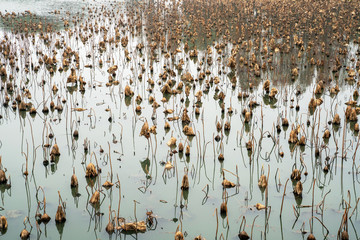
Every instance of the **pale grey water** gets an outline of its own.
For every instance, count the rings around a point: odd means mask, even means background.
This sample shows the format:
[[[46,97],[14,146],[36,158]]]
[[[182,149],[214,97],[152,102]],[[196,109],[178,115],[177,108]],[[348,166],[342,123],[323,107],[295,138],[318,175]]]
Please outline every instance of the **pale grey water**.
[[[168,159],[168,148],[166,144],[172,135],[184,144],[186,138],[182,132],[181,122],[172,122],[169,133],[164,130],[164,108],[171,108],[180,113],[180,97],[185,94],[171,96],[169,103],[161,104],[160,86],[155,85],[154,97],[161,106],[156,110],[157,116],[157,148],[156,155],[152,156],[147,140],[139,135],[144,117],[151,127],[152,106],[148,104],[147,79],[151,77],[156,81],[166,60],[160,57],[159,62],[154,64],[153,76],[147,68],[142,82],[135,81],[131,86],[135,93],[132,102],[139,93],[143,98],[141,119],[134,113],[132,104],[127,106],[124,100],[123,89],[130,79],[137,79],[138,70],[131,71],[143,59],[134,48],[141,39],[130,35],[128,48],[136,62],[125,62],[121,48],[101,54],[96,50],[94,59],[84,57],[91,51],[90,47],[72,39],[67,42],[74,49],[80,49],[82,64],[97,63],[99,57],[112,59],[119,66],[118,75],[123,81],[119,86],[105,87],[108,77],[106,71],[110,64],[90,69],[81,67],[79,72],[88,83],[85,94],[76,91],[71,94],[65,87],[66,78],[71,72],[57,73],[52,77],[42,68],[37,74],[32,72],[28,75],[30,83],[28,87],[32,93],[35,106],[40,106],[34,119],[27,112],[24,119],[17,110],[1,107],[0,134],[2,163],[11,177],[12,188],[1,194],[0,206],[4,208],[0,213],[8,218],[9,229],[0,239],[18,239],[25,216],[29,216],[32,226],[31,239],[37,238],[34,215],[37,207],[36,188],[41,185],[45,191],[47,202],[47,213],[53,218],[46,226],[40,225],[42,232],[40,239],[109,239],[105,229],[108,219],[109,204],[116,212],[118,204],[118,189],[104,190],[100,211],[104,216],[94,217],[94,209],[87,203],[89,199],[86,186],[84,158],[89,163],[90,154],[84,155],[83,144],[85,139],[90,140],[90,152],[94,151],[102,170],[101,183],[105,182],[110,168],[107,162],[108,142],[110,142],[114,175],[119,175],[122,195],[120,215],[128,220],[134,221],[134,200],[138,202],[136,206],[137,220],[145,220],[145,212],[152,210],[157,217],[158,223],[156,230],[135,236],[139,239],[173,239],[174,233],[182,217],[182,230],[187,233],[186,239],[191,239],[200,234],[207,239],[215,238],[216,225],[215,208],[219,209],[222,201],[221,167],[234,172],[237,166],[239,171],[240,185],[237,192],[234,188],[228,190],[230,197],[228,203],[230,228],[225,228],[226,221],[219,217],[219,237],[222,232],[226,239],[236,239],[242,215],[247,219],[246,230],[250,236],[252,220],[257,216],[253,234],[253,239],[303,239],[300,230],[303,221],[308,232],[312,208],[303,208],[296,223],[292,205],[296,206],[290,181],[286,191],[282,221],[279,216],[282,195],[285,182],[290,176],[293,164],[300,166],[300,148],[291,153],[287,140],[291,129],[274,135],[279,139],[284,158],[279,157],[275,148],[268,160],[263,160],[274,145],[270,138],[264,138],[260,158],[255,151],[255,161],[250,166],[245,144],[249,139],[252,130],[245,132],[240,144],[239,137],[243,124],[240,111],[245,103],[237,99],[237,90],[232,90],[230,83],[220,86],[225,94],[225,106],[229,107],[231,103],[235,111],[232,116],[224,113],[224,121],[231,120],[231,130],[228,135],[224,135],[224,161],[221,165],[217,158],[221,145],[215,141],[215,157],[213,151],[213,135],[216,131],[216,121],[221,119],[221,108],[214,98],[214,86],[204,98],[200,116],[196,118],[193,106],[194,94],[203,87],[199,82],[195,83],[196,88],[189,96],[189,114],[197,134],[189,143],[191,147],[189,162],[176,156],[178,178],[174,175],[165,181],[162,176],[164,169],[159,163]],[[331,190],[326,199],[323,221],[330,231],[327,239],[335,239],[343,212],[342,195],[347,201],[347,191],[351,191],[351,202],[354,207],[359,189],[358,172],[352,168],[352,156],[355,146],[350,146],[350,140],[355,141],[357,136],[347,127],[348,159],[341,169],[341,158],[339,154],[332,167],[332,171],[324,175],[309,146],[305,148],[303,157],[309,176],[302,176],[304,191],[301,205],[311,205],[312,180],[316,177],[315,205],[319,203],[325,194]],[[278,116],[286,113],[290,123],[307,123],[307,107],[317,74],[316,68],[300,71],[299,79],[294,83],[284,80],[274,84],[279,90],[276,105],[263,105],[264,131],[273,132]],[[0,10],[12,12],[29,10],[40,15],[53,16],[48,13],[55,9],[75,13],[95,2],[81,1],[0,1]],[[41,112],[42,91],[39,84],[42,79],[53,82],[59,89],[58,96],[67,100],[62,113],[54,112],[45,117]],[[44,155],[42,150],[43,134],[44,122],[50,124],[61,152],[59,162],[55,165],[43,166]],[[330,110],[334,102],[339,104],[337,111],[343,120],[344,102],[348,101],[353,88],[341,82],[341,91],[335,100],[327,95],[323,96],[324,102],[321,106],[321,132],[330,118]],[[265,234],[265,212],[255,210],[254,205],[258,203],[264,204],[264,195],[256,185],[263,165],[266,175],[271,164],[269,183],[269,204],[271,208],[268,229]],[[61,235],[54,222],[58,201],[58,190],[66,204],[67,219]],[[184,208],[180,208],[180,186],[185,167],[189,168],[190,189],[187,203]],[[74,198],[71,193],[70,179],[74,167],[79,181],[79,198]],[[360,225],[357,212],[349,223],[349,233],[352,239],[356,239]],[[299,112],[289,108],[291,98],[295,98],[294,92],[297,87],[305,91],[296,101],[301,107]],[[29,176],[26,181],[22,175],[22,165],[26,162],[22,152],[26,152],[27,142],[29,146]],[[257,141],[259,137],[261,106],[254,110],[254,134]],[[73,121],[78,121],[79,139],[74,141],[70,127]],[[190,60],[185,64],[187,70],[197,77],[197,64]],[[323,238],[321,225],[315,220],[314,233],[318,240]],[[150,157],[149,180],[140,163]],[[252,92],[253,99],[262,103],[262,88]],[[335,145],[332,137],[328,144],[329,157],[335,156]],[[341,155],[343,123],[335,135],[339,142]],[[200,142],[201,156],[208,141],[203,163],[195,146]],[[275,173],[278,168],[277,178],[283,183],[278,192],[275,180]],[[19,84],[26,74],[20,70],[15,81]],[[134,236],[114,235],[110,239],[130,239]],[[76,104],[87,111],[77,112],[70,110]],[[211,72],[216,73],[221,69],[215,64],[210,67]],[[236,178],[227,172],[226,178],[236,183]],[[208,199],[201,189],[209,185]],[[356,51],[357,46],[349,45],[350,55]],[[146,51],[143,56],[145,67],[149,62]],[[30,43],[31,56],[35,57],[35,47]],[[32,165],[34,157],[33,147],[37,149],[34,169]],[[106,108],[111,108],[112,122],[107,121],[110,115]],[[47,91],[45,98],[49,98],[50,86],[46,85]],[[230,44],[225,50],[225,55],[232,49]],[[118,142],[112,143],[114,133]],[[154,149],[156,139],[151,136]],[[99,154],[100,145],[105,153]],[[39,40],[37,47],[44,47]],[[95,35],[94,44],[100,38]],[[221,79],[225,81],[227,77],[222,74]],[[321,158],[323,163],[325,156],[324,152]],[[183,51],[180,56],[186,58]],[[179,82],[179,75],[174,79]],[[200,52],[200,60],[204,52]],[[167,203],[159,202],[164,199]],[[31,130],[34,136],[33,143]]]

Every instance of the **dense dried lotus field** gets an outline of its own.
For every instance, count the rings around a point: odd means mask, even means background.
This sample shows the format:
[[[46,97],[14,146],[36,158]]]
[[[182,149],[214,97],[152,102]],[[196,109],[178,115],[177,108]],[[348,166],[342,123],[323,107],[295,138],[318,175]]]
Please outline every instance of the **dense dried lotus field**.
[[[148,1],[86,1],[63,0],[18,1],[0,0],[0,74],[1,80],[0,103],[0,231],[1,239],[218,239],[358,239],[360,226],[358,202],[360,164],[359,141],[360,9],[360,1],[256,0],[252,1],[218,0]]]

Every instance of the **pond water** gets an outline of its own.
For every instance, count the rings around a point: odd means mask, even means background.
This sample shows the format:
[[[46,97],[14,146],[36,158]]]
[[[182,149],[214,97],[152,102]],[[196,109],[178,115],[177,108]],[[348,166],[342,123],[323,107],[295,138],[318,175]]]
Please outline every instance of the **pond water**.
[[[347,101],[351,100],[357,85],[345,80],[349,74],[343,66],[335,77],[329,61],[320,67],[309,63],[310,54],[306,51],[295,60],[299,71],[295,79],[291,79],[292,53],[275,52],[271,56],[273,70],[260,70],[260,77],[249,77],[249,67],[240,64],[234,69],[226,65],[235,45],[230,42],[223,46],[221,54],[214,46],[224,39],[213,37],[207,40],[189,42],[190,50],[196,45],[199,51],[197,58],[190,57],[184,42],[180,43],[176,56],[168,58],[158,45],[154,56],[150,49],[153,42],[143,29],[151,30],[153,22],[144,22],[137,34],[127,23],[138,17],[139,2],[62,1],[1,1],[0,8],[3,16],[0,40],[10,43],[11,52],[16,54],[16,71],[2,51],[1,62],[8,73],[2,82],[0,115],[0,151],[2,167],[11,180],[11,188],[1,185],[0,215],[7,217],[8,229],[2,233],[1,239],[16,239],[24,228],[23,222],[26,217],[30,220],[26,225],[32,239],[173,239],[178,226],[188,240],[200,235],[207,239],[237,239],[242,219],[246,217],[245,231],[255,239],[303,239],[309,235],[311,221],[316,239],[336,239],[347,202],[351,205],[348,215],[347,230],[351,239],[359,239],[360,221],[357,206],[359,186],[359,153],[355,156],[359,136],[352,122],[344,122]],[[157,223],[147,228],[146,233],[121,231],[110,235],[104,230],[109,221],[109,207],[129,222],[147,220],[147,211],[152,211]],[[46,41],[38,30],[26,34],[5,12],[15,12],[13,19],[46,23],[53,25]],[[358,53],[358,44],[352,40],[347,46],[347,52],[341,65],[356,68]],[[184,90],[175,95],[163,94],[161,90],[168,79],[175,81],[175,87],[182,81],[190,88],[187,95]],[[311,115],[308,106],[320,79],[325,81],[324,92],[317,96],[323,100]],[[295,182],[289,181],[284,192],[285,183],[295,168],[301,170],[302,197],[294,197]],[[36,115],[10,107],[19,94],[25,103],[31,103],[37,111]],[[46,212],[51,218],[50,223],[37,225],[35,215],[40,201],[40,213],[44,211],[42,186],[46,197]],[[55,216],[59,203],[59,192],[66,205],[66,223],[55,224]],[[181,118],[186,106],[195,137],[189,137],[184,134]],[[176,153],[167,143],[174,136],[178,142],[190,147],[190,155]],[[306,136],[306,146],[288,144],[291,130],[299,126],[299,137]],[[49,66],[37,64],[45,54],[58,60],[54,73],[50,73]],[[71,86],[67,81],[72,69],[86,82],[86,86]],[[86,167],[91,162],[102,171],[97,178],[90,180],[85,177]],[[278,91],[275,98],[270,98],[261,87],[267,78]],[[144,122],[156,127],[156,134],[151,133],[149,139],[139,135]],[[101,189],[99,207],[93,207],[88,201],[97,189]],[[252,116],[249,123],[245,123],[243,108],[249,110],[250,101],[258,103],[252,110]],[[68,46],[73,52],[67,68],[63,66],[63,56]],[[257,182],[263,173],[268,179],[267,189],[260,189]],[[45,104],[49,109],[51,100],[63,110],[50,110],[48,114],[41,112]],[[52,159],[50,152],[53,145],[58,144],[61,155]],[[222,184],[224,177],[237,185],[224,191]],[[128,36],[128,44],[115,43],[117,28],[121,38]],[[69,184],[74,171],[78,179],[78,188],[72,189]],[[181,187],[184,174],[189,178],[189,191],[183,191]],[[228,216],[220,216],[220,205],[227,201]],[[339,126],[328,124],[338,112],[341,122]],[[118,65],[110,85],[108,68]],[[254,50],[239,49],[239,52],[250,59]],[[181,78],[188,71],[196,81],[186,82]],[[135,96],[129,98],[124,95],[126,85],[130,87]],[[341,91],[337,94],[330,94],[329,89],[337,84]],[[100,186],[107,180],[115,184],[112,188],[106,189]],[[326,128],[332,135],[328,141],[322,138]],[[290,125],[283,128],[281,119],[286,117]],[[183,71],[177,68],[180,58],[184,60]],[[247,151],[246,144],[251,140],[253,145],[252,151]],[[269,207],[262,210],[255,209],[258,203]],[[10,97],[9,107],[3,106],[6,96]],[[328,234],[319,221],[311,216],[319,218],[329,230]],[[169,75],[165,82],[160,78],[165,72]],[[28,158],[28,176],[23,176]],[[152,97],[160,105],[153,109]],[[7,87],[10,81],[13,85],[12,93]],[[226,123],[231,125],[230,130],[223,130]],[[137,48],[139,43],[146,45],[142,50]],[[223,162],[217,159],[221,153],[224,157]],[[280,213],[284,191],[282,218]],[[335,51],[336,46],[329,46],[330,51]],[[207,64],[210,55],[214,63]],[[355,71],[355,83],[360,75]],[[239,92],[249,97],[239,98]],[[75,129],[79,134],[78,138],[73,136]],[[233,76],[236,80],[236,86],[232,86]],[[223,127],[217,131],[217,122]],[[57,39],[62,47],[55,46]],[[156,82],[152,87],[149,78]],[[66,19],[70,26],[63,26]],[[104,35],[108,35],[103,47]],[[220,92],[226,95],[222,101]],[[170,129],[163,128],[168,122]],[[141,95],[142,101],[135,101]]]

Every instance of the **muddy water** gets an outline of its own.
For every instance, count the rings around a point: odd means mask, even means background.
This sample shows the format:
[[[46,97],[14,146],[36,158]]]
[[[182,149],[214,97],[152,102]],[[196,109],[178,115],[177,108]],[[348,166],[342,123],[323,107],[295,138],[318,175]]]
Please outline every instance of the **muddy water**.
[[[215,209],[220,209],[223,193],[223,168],[227,179],[240,185],[228,190],[228,227],[226,218],[218,217],[218,238],[222,233],[225,239],[236,239],[242,217],[246,217],[245,229],[250,236],[252,223],[256,219],[253,229],[253,239],[302,239],[301,228],[304,222],[304,230],[310,231],[309,220],[312,215],[312,187],[315,180],[314,203],[314,215],[323,221],[330,232],[327,238],[335,240],[344,210],[344,200],[348,201],[350,191],[351,205],[355,206],[359,191],[358,170],[352,159],[357,144],[357,136],[348,123],[344,131],[344,119],[345,103],[355,88],[345,82],[345,71],[340,72],[339,79],[340,93],[336,96],[330,96],[327,91],[321,96],[324,101],[312,116],[308,114],[308,106],[317,79],[330,73],[307,63],[305,54],[296,81],[291,81],[290,76],[265,72],[256,80],[254,89],[242,89],[251,96],[243,100],[238,98],[239,87],[233,89],[229,81],[232,70],[219,64],[202,67],[200,72],[211,71],[205,80],[216,76],[220,77],[219,92],[212,86],[203,96],[199,114],[195,114],[196,104],[195,94],[200,90],[205,90],[204,81],[195,81],[188,97],[184,93],[168,96],[168,102],[160,102],[163,96],[157,83],[165,65],[171,61],[160,54],[158,60],[153,63],[153,74],[149,69],[149,52],[135,50],[138,43],[147,43],[145,36],[133,36],[129,33],[129,50],[132,60],[126,62],[123,48],[108,46],[105,52],[100,52],[96,47],[101,36],[96,33],[86,45],[72,37],[61,27],[57,30],[70,47],[79,51],[81,62],[77,75],[83,76],[87,84],[83,93],[68,87],[65,82],[71,70],[51,74],[42,66],[37,73],[24,71],[26,60],[36,59],[36,50],[45,48],[45,44],[35,34],[35,44],[30,41],[21,41],[6,26],[2,29],[1,38],[7,35],[12,42],[24,47],[28,51],[20,62],[20,71],[14,73],[16,85],[25,86],[32,94],[31,101],[38,111],[36,116],[3,107],[0,108],[1,154],[6,175],[11,175],[11,189],[1,189],[0,214],[7,217],[9,226],[2,239],[16,239],[23,228],[24,217],[28,216],[32,226],[25,224],[33,239],[121,239],[135,237],[141,239],[173,239],[176,228],[180,225],[188,240],[200,234],[207,239],[215,238],[217,226]],[[110,154],[113,173],[112,182],[116,183],[118,175],[121,186],[120,216],[128,221],[145,220],[147,211],[152,211],[157,219],[157,225],[143,233],[108,235],[105,230],[108,220],[108,207],[118,212],[119,188],[102,189],[99,209],[94,209],[88,202],[94,189],[89,186],[85,177],[85,167],[90,162],[97,164],[93,152],[96,156],[101,173],[96,185],[110,179]],[[97,2],[59,1],[0,1],[1,12],[22,12],[27,10],[56,21],[68,12],[75,14],[87,7],[100,6]],[[293,124],[301,124],[301,135],[317,134],[318,117],[320,142],[323,148],[319,157],[314,157],[315,149],[308,139],[306,147],[289,145],[288,138]],[[291,180],[286,186],[282,219],[279,215],[285,182],[290,176],[293,168],[302,169],[303,199],[295,199]],[[189,138],[184,135],[181,121],[170,121],[170,130],[163,129],[167,118],[181,115],[186,105],[196,137]],[[44,189],[46,197],[46,211],[52,219],[47,225],[40,224],[41,234],[37,233],[35,217],[38,201],[43,201],[42,192],[36,193],[39,186]],[[181,74],[188,71],[197,79],[199,62],[206,53],[200,50],[198,59],[190,59],[183,50],[177,57],[186,59],[184,71],[172,78],[179,83]],[[172,136],[191,148],[190,156],[175,154],[170,156],[167,143]],[[261,191],[257,184],[261,174],[269,175],[268,202],[269,209],[259,211],[254,207],[258,203],[265,204],[265,191]],[[66,222],[62,225],[56,225],[54,220],[58,203],[58,190],[66,204]],[[262,79],[270,79],[273,86],[280,90],[275,100],[269,100],[262,90]],[[44,167],[43,160],[50,160],[49,150],[43,147],[46,143],[59,145],[61,156],[54,162]],[[253,116],[250,124],[245,124],[241,112],[251,99],[261,104],[253,109]],[[157,135],[151,135],[151,142],[139,134],[144,121],[157,126]],[[120,81],[119,85],[107,87],[108,77],[107,69],[114,64],[119,65],[116,78]],[[63,106],[63,112],[54,111],[45,116],[41,111],[45,99],[47,107],[51,100]],[[348,231],[352,239],[358,238],[356,230],[360,228],[357,210],[349,223]],[[289,57],[280,53],[273,57],[274,65],[278,64],[279,72],[288,68]],[[190,188],[187,196],[181,194],[181,179],[186,172],[189,176]],[[313,220],[313,233],[319,240],[326,232],[318,221]],[[292,124],[277,134],[276,125],[283,116]],[[236,74],[239,86],[247,86],[246,72],[240,69]],[[79,181],[78,192],[70,189],[70,179],[74,169]],[[217,121],[231,123],[231,131],[216,132]],[[336,111],[342,120],[338,130],[328,123]],[[128,83],[134,92],[134,98],[124,97],[123,90]],[[253,153],[248,152],[244,144],[253,138],[256,143]],[[225,95],[225,110],[222,114],[218,95],[221,90]],[[349,44],[348,49],[349,60],[359,48],[356,44]],[[142,96],[141,115],[135,112],[137,95]],[[329,128],[332,135],[327,143],[321,137],[325,128]],[[150,95],[161,105],[154,111],[148,100]],[[317,206],[327,193],[324,214],[320,215],[321,210]],[[147,90],[149,77],[156,83],[151,95]],[[27,153],[29,174],[27,178],[22,174],[25,168],[25,157]],[[163,166],[168,160],[176,167],[168,171]],[[329,173],[324,173],[324,161],[329,157]],[[228,55],[233,45],[228,44],[223,51],[224,56]],[[144,64],[143,78],[139,80],[140,64]],[[49,13],[55,9],[61,9],[59,17]],[[55,94],[50,90],[54,84],[60,90]],[[174,109],[174,114],[163,114],[166,109]],[[342,160],[342,145],[347,155],[346,160]],[[79,136],[76,140],[71,134],[78,129]],[[212,140],[218,134],[222,137],[222,142]],[[223,56],[213,51],[213,60]],[[52,140],[45,137],[51,132],[56,136]],[[222,152],[225,160],[219,163],[218,156]],[[231,106],[234,110],[231,115],[226,109]],[[104,65],[100,68],[98,60],[103,59]],[[300,211],[297,219],[293,209]],[[51,36],[56,39],[56,32],[51,32]],[[85,141],[89,151],[84,152]],[[90,63],[94,68],[84,68]],[[311,128],[316,120],[314,133]],[[296,104],[301,108],[298,112],[295,108]],[[42,87],[42,79],[47,83]],[[78,107],[85,111],[75,111]],[[328,83],[326,89],[334,84]]]

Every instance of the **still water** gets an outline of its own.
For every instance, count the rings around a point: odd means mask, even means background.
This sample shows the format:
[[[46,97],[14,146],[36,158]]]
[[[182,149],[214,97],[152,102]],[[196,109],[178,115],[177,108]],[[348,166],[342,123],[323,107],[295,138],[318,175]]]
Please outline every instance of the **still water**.
[[[195,81],[188,97],[184,93],[168,96],[167,102],[162,102],[161,86],[157,84],[164,65],[172,65],[161,54],[153,64],[153,73],[149,69],[150,59],[149,52],[136,50],[137,43],[150,44],[145,35],[133,35],[128,32],[120,32],[130,38],[127,48],[132,58],[127,62],[123,47],[108,46],[104,52],[97,49],[103,32],[94,33],[85,44],[77,39],[80,24],[70,26],[76,29],[72,35],[63,25],[63,18],[81,17],[82,21],[90,22],[88,9],[106,7],[125,14],[124,2],[42,0],[38,1],[0,1],[1,13],[22,13],[29,10],[42,20],[54,23],[54,31],[48,34],[53,41],[51,47],[42,41],[38,32],[23,41],[12,31],[14,26],[3,21],[0,39],[8,38],[15,45],[26,49],[19,61],[20,71],[6,70],[14,75],[14,84],[26,87],[33,95],[27,101],[33,103],[38,112],[35,116],[0,106],[0,153],[7,176],[11,176],[11,188],[1,187],[0,214],[8,218],[8,229],[0,239],[17,239],[23,227],[24,218],[28,217],[32,226],[26,223],[26,229],[31,232],[31,239],[173,239],[178,225],[188,240],[200,235],[209,240],[222,235],[226,239],[236,239],[243,216],[246,217],[245,231],[250,235],[253,221],[253,239],[304,239],[300,229],[310,231],[309,221],[312,215],[312,196],[314,179],[314,216],[320,218],[329,230],[328,239],[335,239],[344,211],[344,199],[355,206],[359,187],[357,164],[352,164],[358,136],[351,128],[349,123],[344,131],[344,110],[354,88],[344,81],[346,71],[340,72],[339,83],[341,90],[338,96],[322,95],[323,102],[313,115],[308,115],[308,106],[317,79],[327,74],[324,70],[301,62],[298,79],[294,82],[285,77],[278,78],[270,72],[262,72],[258,82],[268,79],[279,91],[275,101],[264,95],[261,83],[243,90],[251,96],[247,99],[238,98],[239,89],[230,87],[231,69],[218,64],[202,68],[201,72],[208,70],[212,73],[205,76],[205,80],[215,77],[221,70],[219,90],[225,94],[225,111],[223,112],[214,85],[206,93],[203,81]],[[50,74],[43,65],[38,72],[24,72],[26,62],[38,59],[37,50],[42,48],[49,56],[54,49],[60,57],[64,51],[52,46],[57,38],[79,54],[81,60],[77,75],[82,76],[87,83],[84,93],[65,84],[71,70]],[[88,203],[93,192],[106,181],[116,182],[118,176],[121,188],[120,216],[129,221],[146,220],[146,211],[152,211],[158,223],[143,233],[109,235],[105,230],[109,217],[109,207],[118,212],[119,190],[116,184],[111,189],[100,188],[100,206],[97,210]],[[292,125],[301,125],[301,135],[311,136],[313,128],[307,127],[307,120],[311,125],[316,121],[316,134],[320,115],[320,136],[327,127],[332,135],[327,144],[321,137],[320,144],[325,146],[319,157],[314,157],[315,148],[309,143],[304,147],[289,145],[288,141]],[[185,52],[183,43],[178,57],[186,60],[184,70],[171,78],[177,82],[186,71],[197,79],[199,62],[208,52],[200,49],[198,59],[190,59]],[[302,170],[303,198],[294,198],[292,180],[287,183],[281,219],[279,215],[285,183],[294,168]],[[46,195],[46,211],[52,219],[48,224],[40,224],[41,235],[37,230],[35,216],[39,202],[43,201],[43,191],[36,192],[40,185]],[[226,217],[218,216],[218,233],[216,212],[223,201],[223,171],[227,179],[238,185],[227,190],[228,226]],[[185,105],[196,135],[190,138],[184,135],[181,120],[169,121],[168,117],[181,116]],[[91,185],[85,177],[85,168],[90,161],[96,165],[96,159],[102,174]],[[172,136],[186,146],[190,145],[190,155],[172,153],[167,143]],[[268,175],[268,210],[256,210],[256,203],[265,204],[266,193],[257,186],[261,174]],[[55,215],[59,202],[58,191],[66,205],[66,222],[62,225],[55,224]],[[357,209],[349,222],[350,239],[357,239],[360,223]],[[251,100],[261,104],[254,109],[250,125],[245,123],[241,112]],[[45,167],[44,160],[50,160],[49,149],[42,146],[47,143],[53,146],[56,142],[62,155]],[[150,126],[157,125],[157,135],[151,134],[149,141],[139,133],[146,120]],[[116,79],[120,81],[119,85],[105,86],[109,79],[107,69],[118,64]],[[41,112],[44,102],[48,107],[51,101],[63,105],[63,111],[52,110],[46,115]],[[318,240],[324,238],[326,231],[319,222],[313,220],[313,231]],[[332,119],[335,110],[342,120],[338,130],[326,123]],[[188,193],[182,193],[181,182],[184,174],[188,174],[190,187]],[[288,58],[278,53],[273,56],[274,65],[287,64]],[[277,133],[276,125],[285,116],[291,124]],[[77,191],[70,188],[70,180],[74,170],[79,182]],[[231,123],[230,131],[217,131],[216,122]],[[108,17],[102,17],[110,34],[114,35],[113,21]],[[355,56],[358,44],[348,44],[348,58]],[[237,77],[240,85],[247,85],[246,73],[239,71]],[[248,152],[245,143],[253,138],[257,144],[252,153]],[[134,111],[137,104],[135,97],[142,96],[141,115]],[[134,98],[125,97],[123,92],[127,84],[134,92]],[[344,133],[347,159],[343,161],[341,155]],[[204,92],[201,103],[197,103],[195,95],[200,89]],[[154,110],[149,100],[150,95],[161,105]],[[327,193],[323,216],[318,205]],[[228,56],[233,45],[229,43],[223,50],[223,56]],[[330,157],[328,174],[323,171],[325,158]],[[155,80],[155,88],[149,93],[148,78]],[[164,163],[169,161],[175,167],[165,171]],[[26,160],[28,156],[28,177],[23,176]],[[17,87],[10,100],[21,93]],[[213,60],[222,56],[213,50]],[[225,157],[223,163],[217,159],[220,153]],[[75,129],[80,133],[78,138],[72,137]],[[222,140],[218,142],[213,139],[218,133]],[[59,89],[55,94],[51,89],[54,85]],[[164,129],[165,122],[169,122],[170,129]],[[166,109],[171,109],[174,113],[164,114]],[[145,66],[140,79],[141,63]],[[54,135],[54,139],[47,139],[50,132]],[[279,66],[281,70],[289,70],[287,66]],[[1,95],[2,103],[5,95],[3,88]],[[113,175],[111,180],[110,157]],[[300,213],[295,217],[294,208]],[[233,113],[226,111],[231,106]],[[101,58],[103,66],[97,64]],[[201,111],[196,114],[197,106]],[[54,10],[61,10],[55,15]]]

